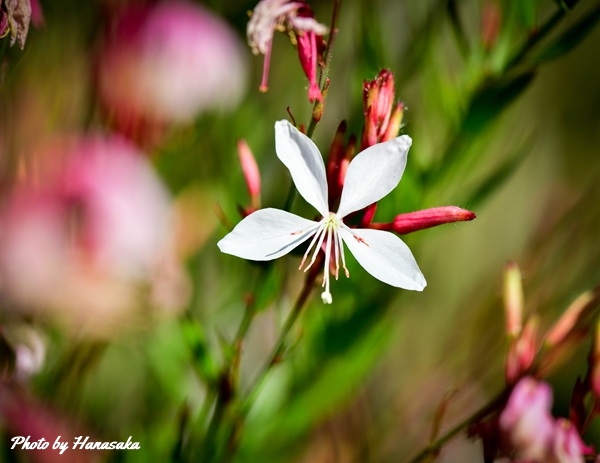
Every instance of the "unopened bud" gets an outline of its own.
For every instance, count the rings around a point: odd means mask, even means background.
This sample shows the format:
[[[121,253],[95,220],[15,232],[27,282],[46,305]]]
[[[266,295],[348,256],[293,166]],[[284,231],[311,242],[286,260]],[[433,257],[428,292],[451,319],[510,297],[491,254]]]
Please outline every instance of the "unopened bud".
[[[336,186],[336,193],[333,197],[329,197],[332,204],[331,210],[336,210],[338,206],[345,179],[346,172],[350,163],[350,161],[354,156],[356,152],[356,137],[352,134],[349,138],[344,150],[342,157],[339,163],[337,174],[334,179],[334,182]]]
[[[504,275],[504,289],[503,287],[506,324],[506,332],[509,337],[515,337],[519,335],[522,327],[523,301],[522,275],[518,266],[515,262],[510,262],[506,267]]]
[[[364,210],[364,212],[360,225],[361,228],[368,228],[372,221],[376,212],[377,208],[377,203],[372,203],[371,205],[367,206]]]
[[[381,122],[387,122],[390,116],[395,97],[395,91],[393,73],[386,69],[382,69],[373,81],[365,81],[363,87],[363,108],[366,116],[368,114],[375,120]]]
[[[553,347],[563,342],[568,338],[575,336],[577,337],[586,334],[580,330],[584,328],[585,323],[582,323],[589,315],[588,311],[593,308],[598,299],[598,290],[594,291],[587,291],[576,298],[566,310],[557,322],[548,332],[546,336],[546,346]]]
[[[245,140],[241,139],[237,142],[238,155],[251,201],[252,208],[256,211],[260,206],[261,181],[260,174],[256,161],[248,145]]]
[[[485,49],[488,50],[494,46],[497,40],[501,24],[502,16],[501,9],[496,1],[486,1],[483,7],[481,25],[482,25],[481,36],[482,43]]]
[[[330,210],[336,210],[336,201],[338,200],[341,193],[342,185],[339,180],[339,174],[345,151],[345,139],[347,128],[347,122],[344,120],[339,124],[330,148],[326,167],[328,190],[328,197],[330,202],[329,206]]]
[[[301,65],[309,81],[309,85],[308,96],[311,103],[315,101],[315,100],[322,101],[322,95],[317,82],[317,59],[318,55],[317,44],[317,37],[315,33],[310,31],[298,33],[297,42],[298,53]]]
[[[404,105],[403,102],[399,101],[393,111],[389,120],[387,128],[382,136],[380,141],[383,142],[394,139],[394,138],[398,137],[399,132],[402,125],[404,109]]]
[[[363,131],[361,143],[361,151],[379,142],[384,141],[383,139],[388,133],[388,129],[393,110],[396,119],[395,123],[399,126],[402,118],[401,113],[402,110],[398,110],[398,105],[394,110],[395,93],[393,73],[385,68],[377,76],[373,81],[365,81],[363,85],[363,107],[365,119],[365,125]],[[394,132],[394,127],[390,127],[389,133]],[[399,117],[400,123],[396,123]]]
[[[511,339],[505,365],[505,375],[508,384],[512,384],[517,380],[527,373],[533,364],[537,350],[537,331],[539,323],[538,317],[531,317],[527,322],[524,328],[518,337]]]
[[[434,227],[439,225],[461,221],[471,221],[477,217],[473,212],[454,206],[442,206],[398,215],[392,223],[373,223],[368,227],[377,229],[393,231],[399,234],[407,234],[416,231]]]

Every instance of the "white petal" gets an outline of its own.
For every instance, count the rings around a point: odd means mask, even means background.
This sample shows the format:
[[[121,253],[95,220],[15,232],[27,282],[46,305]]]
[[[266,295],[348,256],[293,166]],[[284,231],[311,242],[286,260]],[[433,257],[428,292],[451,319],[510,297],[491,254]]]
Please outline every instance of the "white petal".
[[[337,216],[342,218],[350,213],[361,209],[381,199],[393,190],[398,184],[406,167],[407,154],[412,142],[410,136],[404,135],[393,140],[371,146],[357,155],[348,166]]]
[[[279,158],[289,170],[297,190],[307,202],[313,206],[324,217],[328,216],[327,183],[324,162],[319,150],[310,138],[300,132],[287,121],[282,120],[275,123],[276,140],[276,151]]]
[[[267,208],[259,210],[246,217],[227,235],[216,244],[222,252],[246,259],[259,261],[263,261],[275,259],[288,253],[300,244],[310,238],[318,227],[318,223],[278,209]]]
[[[392,233],[380,230],[362,229],[348,229],[342,226],[338,231],[347,246],[362,267],[374,277],[390,285],[406,289],[421,291],[426,286],[426,282],[409,248],[402,240]]]

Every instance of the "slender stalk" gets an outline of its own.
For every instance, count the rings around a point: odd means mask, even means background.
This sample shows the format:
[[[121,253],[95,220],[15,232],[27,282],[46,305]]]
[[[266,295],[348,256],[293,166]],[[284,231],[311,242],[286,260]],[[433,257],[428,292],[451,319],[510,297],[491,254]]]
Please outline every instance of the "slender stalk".
[[[326,48],[324,55],[325,61],[325,66],[320,74],[319,85],[322,90],[326,82],[326,80],[330,66],[334,46],[337,35],[337,22],[341,5],[341,0],[335,0],[333,6],[332,16],[330,24],[330,36]]]
[[[568,10],[560,8],[542,25],[538,31],[528,37],[528,38],[518,51],[509,60],[504,67],[504,74],[520,64],[527,55],[542,39],[546,37],[565,16]]]
[[[333,50],[338,31],[337,28],[337,22],[341,5],[341,0],[334,0],[332,15],[330,25],[330,34],[324,54],[324,58],[325,66],[320,70],[319,81],[319,86],[323,93],[323,101],[315,101],[313,108],[313,115],[318,105],[324,105],[327,93],[326,91],[327,79],[331,62]],[[311,117],[306,133],[308,137],[312,137],[317,124],[319,121],[314,118],[316,117]]]
[[[464,420],[451,429],[446,433],[435,441],[426,446],[425,448],[409,461],[409,463],[416,463],[424,461],[429,457],[437,454],[444,445],[453,438],[471,425],[484,418],[497,409],[506,399],[506,392],[503,391],[488,403]]]
[[[314,283],[322,265],[322,253],[310,269],[305,279],[304,285],[293,307],[287,317],[281,330],[278,338],[269,356],[267,361],[255,380],[249,391],[247,399],[243,403],[241,411],[242,416],[246,415],[252,406],[266,378],[274,365],[279,363],[286,347],[288,336],[296,322],[310,295],[314,286]]]
[[[222,421],[225,416],[228,406],[232,397],[230,393],[224,392],[229,387],[224,387],[224,383],[228,381],[226,375],[224,375],[220,383],[215,406],[211,419],[206,432],[202,449],[202,461],[210,462],[211,461],[218,461],[219,458],[223,451],[223,450],[217,442]]]
[[[259,285],[258,290],[253,294],[248,295],[247,298],[243,317],[241,321],[233,341],[232,346],[234,354],[229,366],[230,376],[234,388],[237,392],[239,381],[239,367],[241,358],[242,346],[245,338],[248,332],[257,310],[256,305],[256,294],[261,294],[263,290],[262,285]],[[269,278],[268,273],[273,271],[273,269],[270,265],[266,271],[264,267],[260,273],[260,281],[263,282]]]

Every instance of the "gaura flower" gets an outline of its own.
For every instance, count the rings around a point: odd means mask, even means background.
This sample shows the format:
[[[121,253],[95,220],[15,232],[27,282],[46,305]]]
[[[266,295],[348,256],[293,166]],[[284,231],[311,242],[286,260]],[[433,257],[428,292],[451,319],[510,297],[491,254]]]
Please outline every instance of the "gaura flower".
[[[311,139],[300,132],[287,121],[278,121],[275,125],[277,156],[289,170],[296,187],[301,196],[321,214],[320,221],[308,220],[286,211],[270,208],[258,210],[245,218],[227,235],[218,244],[220,251],[246,259],[260,261],[272,260],[285,255],[304,242],[312,238],[298,269],[303,268],[312,249],[314,250],[305,271],[311,267],[323,245],[325,254],[322,301],[331,304],[330,281],[330,267],[337,280],[340,264],[348,278],[349,274],[345,261],[344,243],[363,268],[374,277],[392,286],[419,291],[426,287],[426,282],[410,250],[402,240],[390,232],[371,229],[354,229],[347,226],[343,220],[348,215],[378,201],[392,191],[398,184],[405,168],[408,151],[413,141],[406,135],[372,146],[358,154],[348,166],[338,210],[334,212],[328,211],[328,190],[324,162],[318,149]]]

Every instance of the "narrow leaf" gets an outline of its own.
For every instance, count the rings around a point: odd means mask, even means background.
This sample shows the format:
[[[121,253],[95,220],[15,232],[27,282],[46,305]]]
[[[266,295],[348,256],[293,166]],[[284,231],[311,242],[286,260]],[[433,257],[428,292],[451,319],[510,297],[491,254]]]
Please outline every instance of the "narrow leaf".
[[[600,18],[600,5],[592,11],[570,27],[557,38],[543,48],[535,55],[535,63],[542,63],[559,57],[569,52],[581,42],[593,29]]]

